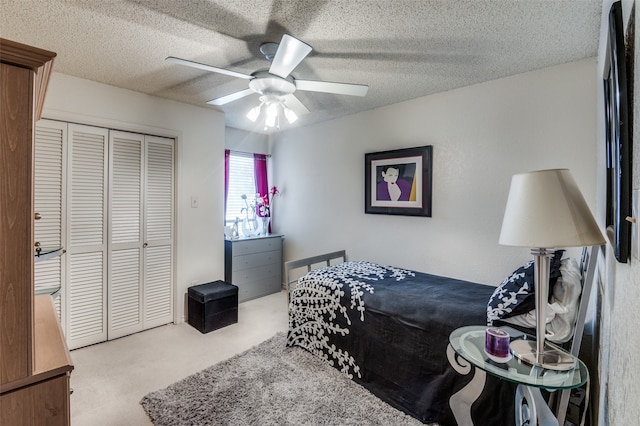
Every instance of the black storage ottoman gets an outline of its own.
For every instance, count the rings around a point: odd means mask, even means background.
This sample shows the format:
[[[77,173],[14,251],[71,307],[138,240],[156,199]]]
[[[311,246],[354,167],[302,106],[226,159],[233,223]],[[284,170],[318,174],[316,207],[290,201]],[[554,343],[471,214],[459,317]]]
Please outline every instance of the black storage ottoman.
[[[206,333],[238,322],[238,287],[220,280],[214,282],[193,286],[188,289],[188,321],[190,325],[197,329],[202,333]]]

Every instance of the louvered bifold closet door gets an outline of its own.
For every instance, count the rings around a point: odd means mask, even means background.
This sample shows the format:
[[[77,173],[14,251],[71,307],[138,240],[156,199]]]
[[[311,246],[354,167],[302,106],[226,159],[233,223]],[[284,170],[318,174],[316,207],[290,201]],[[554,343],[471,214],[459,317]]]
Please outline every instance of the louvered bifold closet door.
[[[34,193],[34,210],[42,217],[34,222],[34,233],[35,241],[39,243],[42,248],[58,248],[66,246],[65,236],[65,223],[63,219],[66,215],[65,207],[66,181],[66,151],[67,123],[47,120],[41,120],[36,123],[35,142]],[[34,281],[36,293],[51,293],[58,289],[53,295],[54,302],[58,317],[64,328],[65,318],[61,314],[62,306],[61,302],[65,296],[63,258],[61,256],[34,263]]]
[[[174,139],[146,136],[145,141],[146,151],[145,210],[145,246],[143,250],[144,256],[144,298],[143,307],[144,329],[173,322],[173,236],[174,204]]]
[[[66,296],[67,314],[67,342],[70,349],[104,341],[107,337],[106,315],[107,265],[107,167],[108,129],[69,124],[68,131],[69,153],[67,211],[68,236],[67,241],[67,292]]]
[[[142,330],[142,257],[143,235],[142,229],[143,211],[142,191],[143,187],[143,153],[144,135],[115,131],[110,131],[110,195],[109,202],[110,208],[108,294],[108,338],[113,339]]]

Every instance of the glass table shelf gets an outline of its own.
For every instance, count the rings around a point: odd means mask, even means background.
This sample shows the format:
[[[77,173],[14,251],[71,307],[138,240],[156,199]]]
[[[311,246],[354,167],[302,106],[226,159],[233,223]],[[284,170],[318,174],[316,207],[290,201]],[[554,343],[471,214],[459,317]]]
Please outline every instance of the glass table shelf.
[[[485,338],[486,326],[470,326],[459,328],[450,334],[450,344],[456,353],[475,366],[499,378],[519,384],[552,390],[571,389],[584,385],[588,379],[588,370],[583,362],[569,354],[575,361],[573,368],[563,371],[552,370],[537,366],[533,366],[512,355],[508,361],[501,363],[491,360],[485,351]],[[498,327],[510,334],[511,340],[532,338],[510,327]]]
[[[60,291],[61,287],[60,285],[57,285],[53,286],[45,286],[37,288],[35,288],[34,294],[37,295],[47,295],[56,296],[59,291]]]
[[[34,250],[34,262],[36,263],[44,261],[55,258],[60,256],[67,251],[61,247],[38,247]],[[55,285],[45,285],[37,286],[34,290],[35,295],[47,295],[55,296],[59,292],[61,288],[60,283]]]
[[[63,254],[67,251],[60,247],[40,247],[35,249],[34,254],[34,261],[39,262],[54,258]]]

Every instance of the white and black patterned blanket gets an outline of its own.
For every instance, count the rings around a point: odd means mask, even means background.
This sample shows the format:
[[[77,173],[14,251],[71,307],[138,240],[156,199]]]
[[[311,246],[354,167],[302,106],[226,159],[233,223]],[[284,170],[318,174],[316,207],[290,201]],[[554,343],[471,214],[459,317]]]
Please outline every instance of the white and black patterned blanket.
[[[289,308],[289,330],[287,344],[300,346],[322,358],[388,403],[426,423],[437,422],[442,425],[456,424],[449,402],[450,397],[461,389],[470,381],[470,377],[459,374],[450,365],[447,355],[448,336],[456,328],[468,325],[482,325],[486,323],[486,304],[495,287],[365,262],[346,262],[338,265],[315,270],[301,278],[293,291]],[[514,387],[507,383],[488,377],[485,392],[470,409],[476,424],[514,424],[513,409],[503,401],[513,400]],[[495,398],[495,392],[507,392],[504,398]]]

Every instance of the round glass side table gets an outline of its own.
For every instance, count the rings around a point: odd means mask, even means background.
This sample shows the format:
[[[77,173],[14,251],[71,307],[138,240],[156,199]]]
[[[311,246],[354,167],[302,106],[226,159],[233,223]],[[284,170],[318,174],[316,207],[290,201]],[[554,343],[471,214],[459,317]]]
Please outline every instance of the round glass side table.
[[[531,365],[514,356],[510,356],[508,360],[500,363],[492,360],[485,352],[485,334],[488,327],[484,326],[469,326],[456,329],[450,335],[449,340],[454,351],[460,356],[476,367],[481,369],[494,376],[518,384],[516,392],[516,425],[532,425],[557,426],[558,422],[555,416],[540,393],[540,389],[555,390],[570,389],[582,386],[587,382],[589,376],[588,369],[582,361],[565,351],[566,355],[574,361],[574,366],[563,371],[553,370]],[[499,327],[510,335],[511,340],[522,339],[531,339],[531,337],[510,327]]]

